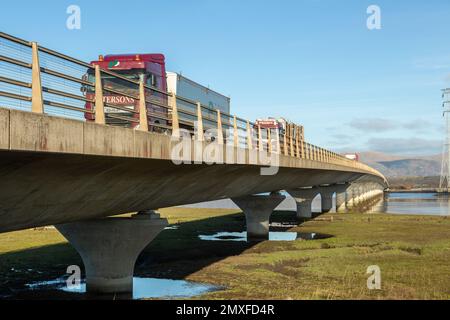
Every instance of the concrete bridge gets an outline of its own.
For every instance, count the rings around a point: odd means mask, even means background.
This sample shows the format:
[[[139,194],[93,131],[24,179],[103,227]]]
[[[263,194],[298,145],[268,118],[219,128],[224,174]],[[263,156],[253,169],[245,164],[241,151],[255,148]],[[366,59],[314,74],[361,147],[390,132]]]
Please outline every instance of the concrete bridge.
[[[131,292],[134,264],[139,253],[166,226],[167,221],[151,211],[159,208],[229,198],[241,208],[246,217],[248,240],[263,240],[268,238],[270,214],[286,198],[277,192],[285,189],[297,202],[297,216],[301,219],[311,218],[311,200],[320,193],[324,213],[332,209],[332,198],[335,193],[337,211],[348,210],[383,193],[388,184],[383,175],[366,165],[310,144],[304,140],[302,127],[291,123],[285,132],[263,130],[255,124],[232,115],[222,114],[201,104],[123,77],[29,42],[0,33],[0,106],[0,171],[0,232],[54,224],[79,252],[85,264],[88,290],[100,292]],[[103,94],[107,91],[136,98],[139,103],[131,115],[106,113],[107,108],[121,108],[104,103]],[[109,87],[103,80],[104,75],[119,80],[125,88]],[[84,86],[91,86],[95,92],[94,99],[80,94]],[[182,109],[177,105],[180,100],[193,103],[193,110]],[[123,121],[119,127],[106,124],[112,116]],[[131,212],[139,212],[131,218],[118,218],[113,216]],[[91,83],[85,76],[87,69],[97,76]],[[85,102],[95,102],[95,110],[85,110]],[[155,104],[167,112],[155,111]],[[93,116],[92,121],[85,120],[88,113]]]

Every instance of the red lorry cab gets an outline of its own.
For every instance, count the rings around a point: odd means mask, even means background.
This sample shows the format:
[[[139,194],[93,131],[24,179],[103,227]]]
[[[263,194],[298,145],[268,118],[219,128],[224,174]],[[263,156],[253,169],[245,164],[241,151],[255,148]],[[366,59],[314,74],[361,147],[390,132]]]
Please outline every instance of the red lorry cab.
[[[165,58],[163,54],[122,54],[120,55],[108,55],[104,57],[99,56],[99,60],[90,62],[93,65],[98,65],[102,69],[111,71],[129,79],[137,81],[142,79],[146,85],[156,88],[167,93]],[[103,73],[102,72],[103,95],[103,99],[105,106],[105,119],[107,124],[112,124],[121,125],[134,128],[140,123],[123,120],[129,118],[139,119],[139,114],[131,112],[127,112],[126,109],[137,111],[139,110],[139,100],[107,90],[109,89],[125,93],[136,97],[139,96],[138,86],[132,84],[122,79]],[[167,109],[148,102],[153,101],[167,105],[167,98],[164,94],[154,91],[146,90],[147,111],[150,131],[161,131],[162,127],[167,124],[167,121],[152,117],[152,115],[159,115],[163,118],[167,118]],[[95,93],[93,88],[85,89],[86,98],[94,99]],[[90,82],[94,82],[95,76],[95,72],[91,69],[86,75]],[[90,113],[85,113],[85,118],[89,121],[95,121],[95,115]],[[93,105],[87,101],[85,109],[93,110]],[[122,109],[114,108],[115,105]],[[158,124],[163,126],[157,127]]]

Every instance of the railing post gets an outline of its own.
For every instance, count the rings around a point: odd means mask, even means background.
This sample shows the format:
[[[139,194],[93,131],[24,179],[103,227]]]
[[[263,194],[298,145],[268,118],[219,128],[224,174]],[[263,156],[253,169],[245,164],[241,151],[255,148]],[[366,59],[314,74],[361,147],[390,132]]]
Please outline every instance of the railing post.
[[[31,111],[37,113],[44,113],[43,93],[42,92],[41,76],[39,58],[39,51],[38,46],[36,42],[32,42],[32,102]]]
[[[301,150],[301,156],[304,160],[306,158],[304,145],[304,140],[303,127],[300,128],[301,132],[300,134]]]
[[[222,146],[224,142],[223,135],[222,122],[221,117],[221,113],[219,109],[217,109],[217,134],[218,144],[222,144]]]
[[[267,144],[268,152],[271,153],[272,153],[272,148],[271,133],[271,129],[269,128],[267,128]]]
[[[145,90],[144,83],[141,79],[139,85],[139,130],[142,131],[148,131],[148,121],[146,103]]]
[[[253,148],[252,133],[250,125],[250,123],[247,119],[247,146],[249,150],[252,150]]]
[[[234,147],[236,147],[236,149],[239,145],[239,140],[237,124],[237,119],[235,115],[234,117],[234,131],[233,129],[234,137]]]
[[[297,125],[295,129],[296,131],[296,149],[297,157],[300,158],[300,154],[299,137],[300,131],[298,126]]]
[[[202,119],[202,107],[200,102],[197,102],[197,140],[200,141],[204,141],[203,120]]]
[[[100,67],[97,65],[95,65],[95,123],[100,124],[105,124],[104,102],[103,101],[103,92]]]
[[[280,136],[279,129],[277,126],[276,133],[276,144],[277,154],[281,154],[280,145]]]
[[[177,98],[175,93],[171,93],[170,100],[171,100],[172,116],[171,114],[172,120],[172,136],[176,138],[178,138],[180,137],[179,126],[179,120],[177,106]]]
[[[291,150],[290,155],[293,157],[295,157],[295,154],[293,140],[293,125],[291,125],[289,126],[290,138],[290,152]]]
[[[289,155],[288,151],[287,136],[287,132],[288,128],[287,125],[284,131],[284,137],[283,141],[284,147],[284,155],[287,156]]]
[[[258,149],[259,151],[263,151],[263,144],[261,131],[261,127],[258,123]]]

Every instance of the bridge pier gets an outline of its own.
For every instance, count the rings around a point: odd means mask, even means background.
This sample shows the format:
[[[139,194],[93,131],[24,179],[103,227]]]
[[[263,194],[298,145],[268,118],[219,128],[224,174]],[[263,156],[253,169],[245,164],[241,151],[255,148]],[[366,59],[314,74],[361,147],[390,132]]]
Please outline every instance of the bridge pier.
[[[342,185],[337,185],[336,188],[335,193],[336,191],[336,212],[344,212],[348,209],[346,208],[347,194],[347,189],[348,191],[350,185],[349,184],[346,184]]]
[[[246,218],[247,236],[247,241],[263,241],[269,239],[269,223],[270,217],[273,211],[286,197],[278,194],[272,194],[268,196],[260,195],[252,195],[231,199],[243,212]]]
[[[363,206],[375,198],[382,196],[384,192],[379,185],[370,183],[360,184],[362,183],[357,183],[352,185],[348,188],[347,193],[346,207],[348,210],[352,210],[358,207],[362,207]]]
[[[318,188],[306,188],[302,189],[294,189],[286,190],[294,199],[296,203],[296,208],[297,210],[296,215],[298,219],[308,219],[312,218],[312,201],[320,192]]]
[[[327,213],[331,211],[333,206],[333,202],[332,202],[334,191],[335,190],[331,187],[322,187],[321,190],[320,195],[321,193],[321,209],[322,213]]]
[[[348,189],[346,193],[346,200],[345,204],[346,210],[350,210],[350,211],[355,208],[358,204],[357,202],[358,200],[359,195],[359,191],[356,185],[351,185]]]
[[[78,252],[82,258],[86,272],[86,292],[103,294],[110,293],[131,293],[133,289],[133,276],[135,263],[139,254],[164,228],[167,224],[167,219],[161,219],[157,214],[138,214],[128,218],[107,218],[56,225],[58,230]]]

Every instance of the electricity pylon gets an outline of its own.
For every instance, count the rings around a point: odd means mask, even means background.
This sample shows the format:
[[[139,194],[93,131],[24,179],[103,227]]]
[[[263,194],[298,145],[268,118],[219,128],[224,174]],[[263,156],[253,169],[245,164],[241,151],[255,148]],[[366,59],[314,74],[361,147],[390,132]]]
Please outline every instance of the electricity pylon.
[[[439,191],[448,193],[450,189],[450,88],[442,90],[443,105],[444,110],[443,111],[443,115],[445,119],[445,132],[446,130],[445,139],[443,145],[442,164],[441,169],[441,173]]]

